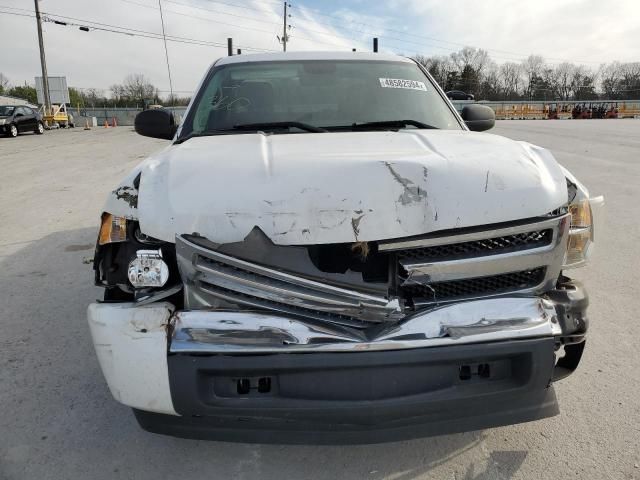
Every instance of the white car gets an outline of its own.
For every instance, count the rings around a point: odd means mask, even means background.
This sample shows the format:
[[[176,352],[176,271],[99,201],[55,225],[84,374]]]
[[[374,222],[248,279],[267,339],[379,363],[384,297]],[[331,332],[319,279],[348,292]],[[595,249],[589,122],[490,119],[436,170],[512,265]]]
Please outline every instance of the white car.
[[[105,288],[104,300],[88,306],[88,321],[101,368],[115,400],[132,407],[141,426],[150,431],[185,437],[284,443],[367,443],[478,429],[539,419],[559,413],[552,383],[574,371],[583,352],[587,330],[587,295],[582,285],[566,276],[566,270],[584,265],[592,250],[601,198],[595,198],[542,147],[480,132],[493,126],[495,117],[488,107],[470,104],[458,114],[425,69],[411,59],[380,54],[307,52],[232,56],[218,60],[207,72],[179,127],[167,110],[149,110],[137,115],[136,128],[139,134],[171,140],[165,148],[138,165],[109,196],[103,211],[94,264],[96,284]]]

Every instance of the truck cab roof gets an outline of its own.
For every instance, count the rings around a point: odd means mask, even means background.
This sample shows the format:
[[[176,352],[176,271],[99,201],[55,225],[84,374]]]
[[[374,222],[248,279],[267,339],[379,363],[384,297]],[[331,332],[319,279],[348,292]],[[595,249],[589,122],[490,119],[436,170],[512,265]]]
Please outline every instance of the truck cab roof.
[[[401,62],[411,63],[413,60],[402,56],[387,54],[367,52],[331,52],[305,51],[303,52],[285,52],[269,53],[247,54],[237,55],[224,57],[218,60],[215,64],[217,66],[240,63],[257,62],[275,62],[290,61],[313,60],[326,60],[343,61],[348,60],[361,61],[374,60],[378,61]]]

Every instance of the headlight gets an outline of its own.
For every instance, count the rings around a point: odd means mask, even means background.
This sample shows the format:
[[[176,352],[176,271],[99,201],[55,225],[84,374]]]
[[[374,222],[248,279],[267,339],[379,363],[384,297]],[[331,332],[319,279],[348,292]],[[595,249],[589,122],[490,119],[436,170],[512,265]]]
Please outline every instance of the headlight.
[[[5,125],[6,123],[6,119],[0,119],[0,125]]]
[[[169,277],[169,270],[168,266],[162,259],[162,254],[161,250],[138,250],[136,253],[136,258],[129,263],[128,272],[128,279],[134,288],[153,287],[161,287],[165,285]]]
[[[122,242],[127,241],[127,219],[124,217],[115,216],[105,212],[102,216],[101,226],[99,236],[99,245],[104,245],[109,243]]]
[[[589,258],[594,245],[594,214],[593,207],[600,210],[604,203],[603,196],[591,199],[583,199],[576,201],[568,207],[571,215],[571,224],[569,235],[567,250],[563,267],[565,269],[583,266]]]

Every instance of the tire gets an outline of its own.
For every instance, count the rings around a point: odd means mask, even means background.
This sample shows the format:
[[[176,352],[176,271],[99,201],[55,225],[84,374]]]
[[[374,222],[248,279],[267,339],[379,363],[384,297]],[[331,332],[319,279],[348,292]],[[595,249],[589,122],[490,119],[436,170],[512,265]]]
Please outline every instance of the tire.
[[[44,126],[42,122],[38,122],[36,129],[34,131],[35,134],[42,135],[44,132]]]
[[[10,125],[8,135],[9,137],[14,138],[18,136],[18,132],[19,133],[16,125]]]

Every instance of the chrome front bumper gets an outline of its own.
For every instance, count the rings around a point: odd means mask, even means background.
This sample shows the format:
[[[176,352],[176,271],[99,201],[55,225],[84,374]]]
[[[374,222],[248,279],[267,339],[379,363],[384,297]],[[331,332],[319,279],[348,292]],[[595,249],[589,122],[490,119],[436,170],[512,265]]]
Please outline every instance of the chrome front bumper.
[[[538,374],[554,380],[570,374],[579,364],[588,325],[586,313],[588,298],[578,282],[567,282],[543,297],[513,296],[463,302],[425,310],[398,323],[378,325],[365,331],[270,313],[210,310],[190,311],[176,311],[172,304],[163,302],[142,306],[131,303],[94,303],[88,308],[88,319],[96,351],[104,376],[115,399],[138,410],[173,415],[185,415],[175,407],[177,391],[170,386],[170,364],[198,359],[221,359],[239,368],[250,359],[286,357],[288,365],[295,365],[303,357],[320,367],[328,356],[340,357],[342,363],[363,362],[364,356],[375,355],[384,360],[415,354],[431,362],[445,351],[456,366],[459,356],[473,350],[491,358],[493,351],[507,345],[515,351],[530,343],[544,341],[546,345],[565,346],[564,356]]]
[[[177,311],[171,318],[172,332],[169,349],[170,353],[228,353],[239,354],[246,353],[343,352],[398,350],[510,340],[560,336],[562,331],[553,301],[537,297],[504,297],[465,302],[427,309],[396,324],[380,325],[377,329],[364,331],[268,313],[229,311]]]

